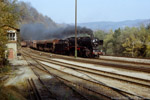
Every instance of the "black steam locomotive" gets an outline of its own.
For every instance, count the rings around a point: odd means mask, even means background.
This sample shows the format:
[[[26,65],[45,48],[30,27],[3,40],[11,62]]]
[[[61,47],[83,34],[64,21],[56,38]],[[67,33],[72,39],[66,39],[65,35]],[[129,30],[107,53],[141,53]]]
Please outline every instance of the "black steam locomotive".
[[[95,57],[101,55],[99,54],[103,54],[99,51],[98,46],[103,44],[103,41],[98,39],[98,38],[83,37],[78,37],[77,40],[77,46],[78,56],[85,57]],[[70,37],[72,38],[67,38],[69,45],[69,52],[70,54],[68,55],[74,55],[75,45],[75,37]]]
[[[50,52],[58,54],[73,56],[75,53],[75,37],[69,37],[71,38],[61,39],[48,40],[38,41],[34,41],[30,42],[30,48],[32,48],[38,50]],[[97,56],[102,55],[102,52],[99,51],[98,46],[103,44],[103,40],[99,40],[98,38],[84,37],[77,37],[77,48],[78,56],[83,57],[99,57]]]

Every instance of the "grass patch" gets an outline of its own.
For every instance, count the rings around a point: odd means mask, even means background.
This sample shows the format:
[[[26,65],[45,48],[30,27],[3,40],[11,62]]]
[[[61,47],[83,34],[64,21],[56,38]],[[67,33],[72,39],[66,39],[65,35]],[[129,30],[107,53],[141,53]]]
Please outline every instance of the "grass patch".
[[[8,73],[11,69],[12,68],[8,65],[4,67],[0,67],[0,74],[4,73]]]
[[[5,87],[1,85],[0,86],[0,100],[26,100],[20,93],[19,95],[20,91],[16,88],[12,86],[6,87]]]

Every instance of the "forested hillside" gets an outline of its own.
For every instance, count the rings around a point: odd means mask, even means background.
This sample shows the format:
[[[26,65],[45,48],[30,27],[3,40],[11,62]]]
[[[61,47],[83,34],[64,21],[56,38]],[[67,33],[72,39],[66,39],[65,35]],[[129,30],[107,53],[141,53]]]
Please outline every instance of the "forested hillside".
[[[57,25],[50,17],[44,16],[38,12],[35,8],[32,7],[30,3],[20,2],[18,2],[18,9],[20,13],[21,11],[21,16],[20,23],[21,25],[26,24],[40,23],[46,26],[47,27],[57,27]]]

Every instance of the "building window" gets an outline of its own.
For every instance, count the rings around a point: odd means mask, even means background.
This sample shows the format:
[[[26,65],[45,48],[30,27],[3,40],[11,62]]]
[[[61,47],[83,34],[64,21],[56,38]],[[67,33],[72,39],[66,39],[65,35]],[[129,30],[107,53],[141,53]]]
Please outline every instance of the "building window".
[[[8,35],[8,40],[15,40],[15,33],[8,33],[8,34],[7,37]]]

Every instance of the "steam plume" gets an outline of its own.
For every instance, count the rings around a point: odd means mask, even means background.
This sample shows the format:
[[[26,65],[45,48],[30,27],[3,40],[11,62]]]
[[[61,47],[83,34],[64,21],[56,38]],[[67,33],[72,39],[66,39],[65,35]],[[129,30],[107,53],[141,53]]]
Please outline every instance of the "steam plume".
[[[43,24],[37,23],[39,24],[24,24],[21,28],[21,36],[23,39],[24,40],[39,40],[52,39],[57,38],[61,39],[67,37],[68,37],[75,34],[75,28],[74,26],[60,27],[50,28],[52,27],[46,28]],[[83,28],[81,27],[76,28],[78,29],[77,31],[78,35],[81,34],[87,34],[91,36],[92,38],[93,34],[93,31],[90,29],[83,27]]]

